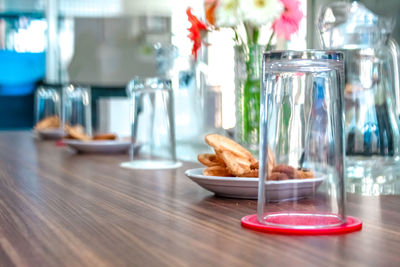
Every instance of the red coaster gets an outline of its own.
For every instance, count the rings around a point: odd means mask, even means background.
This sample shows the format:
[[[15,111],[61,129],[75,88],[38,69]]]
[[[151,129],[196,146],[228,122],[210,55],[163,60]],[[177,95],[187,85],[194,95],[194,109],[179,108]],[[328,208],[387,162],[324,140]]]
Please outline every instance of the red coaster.
[[[62,139],[59,139],[61,140],[57,140],[55,143],[55,146],[62,147],[66,146]]]
[[[294,227],[283,227],[271,224],[261,224],[257,219],[257,214],[256,214],[246,216],[241,219],[241,224],[243,227],[258,231],[273,233],[284,234],[311,235],[318,235],[341,234],[361,230],[362,226],[362,222],[357,218],[351,216],[347,216],[347,222],[341,225],[311,228],[306,227],[307,226],[317,225],[313,222],[316,222],[316,215],[294,214],[272,214],[273,219],[268,221],[278,224],[292,225]],[[318,217],[318,225],[332,224],[335,219],[328,216]],[[295,225],[302,225],[302,226],[306,226],[302,228]]]

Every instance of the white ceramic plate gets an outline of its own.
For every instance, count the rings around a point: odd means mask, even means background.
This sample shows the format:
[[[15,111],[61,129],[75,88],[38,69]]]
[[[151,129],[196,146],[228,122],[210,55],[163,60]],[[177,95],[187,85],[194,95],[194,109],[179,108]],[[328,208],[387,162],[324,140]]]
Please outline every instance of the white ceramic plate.
[[[89,141],[85,141],[69,139],[62,140],[67,145],[79,152],[86,153],[122,153],[127,152],[129,148],[131,143],[129,141],[117,140],[103,140]]]
[[[65,134],[64,130],[62,129],[57,128],[53,129],[49,128],[50,129],[35,130],[35,131],[39,136],[40,138],[45,139],[58,139],[62,138]]]
[[[221,177],[215,176],[206,176],[202,175],[203,168],[199,168],[195,169],[190,169],[185,171],[185,175],[202,187],[214,193],[219,196],[235,198],[257,199],[258,195],[258,178]],[[320,178],[304,179],[299,179],[280,181],[268,181],[266,195],[268,201],[278,201],[303,198],[312,195],[317,189],[324,179],[324,177]]]

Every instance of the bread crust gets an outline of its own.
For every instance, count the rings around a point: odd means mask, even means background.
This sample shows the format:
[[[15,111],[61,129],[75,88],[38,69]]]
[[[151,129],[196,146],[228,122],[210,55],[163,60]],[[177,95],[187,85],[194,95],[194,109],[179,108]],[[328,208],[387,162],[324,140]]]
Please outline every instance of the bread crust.
[[[61,126],[61,121],[59,117],[55,115],[54,116],[50,116],[45,118],[41,120],[35,125],[34,129],[37,130],[51,129],[58,128]]]
[[[117,138],[115,134],[111,133],[107,133],[105,134],[101,134],[95,135],[93,136],[93,140],[116,140],[116,138]]]

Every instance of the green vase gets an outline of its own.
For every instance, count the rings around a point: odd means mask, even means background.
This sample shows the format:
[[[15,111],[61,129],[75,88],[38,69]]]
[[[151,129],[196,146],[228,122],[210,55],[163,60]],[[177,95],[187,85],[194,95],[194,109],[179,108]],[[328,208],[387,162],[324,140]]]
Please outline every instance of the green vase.
[[[259,135],[260,98],[260,90],[261,86],[260,82],[262,57],[265,47],[260,45],[249,45],[248,50],[243,49],[243,47],[239,46],[235,47],[235,74],[236,108],[236,118],[235,137],[236,141],[254,153],[258,153]]]

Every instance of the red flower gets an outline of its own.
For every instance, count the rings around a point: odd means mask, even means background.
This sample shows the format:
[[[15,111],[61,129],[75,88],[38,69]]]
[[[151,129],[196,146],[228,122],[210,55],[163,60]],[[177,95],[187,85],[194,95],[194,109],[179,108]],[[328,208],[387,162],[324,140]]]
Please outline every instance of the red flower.
[[[218,4],[218,0],[205,0],[204,3],[205,14],[206,20],[208,23],[214,26],[215,26],[216,18],[215,10],[216,10]]]
[[[280,37],[284,38],[289,41],[291,35],[299,30],[299,26],[300,22],[303,17],[303,13],[300,9],[300,2],[297,0],[280,0],[284,6],[284,11],[281,16],[281,17],[274,21],[272,28],[279,38]]]
[[[192,41],[193,43],[192,54],[197,60],[197,53],[202,43],[202,39],[204,35],[207,31],[207,25],[199,20],[191,12],[191,8],[187,8],[186,12],[188,17],[189,22],[191,23],[191,27],[187,30],[190,32],[188,36]]]

